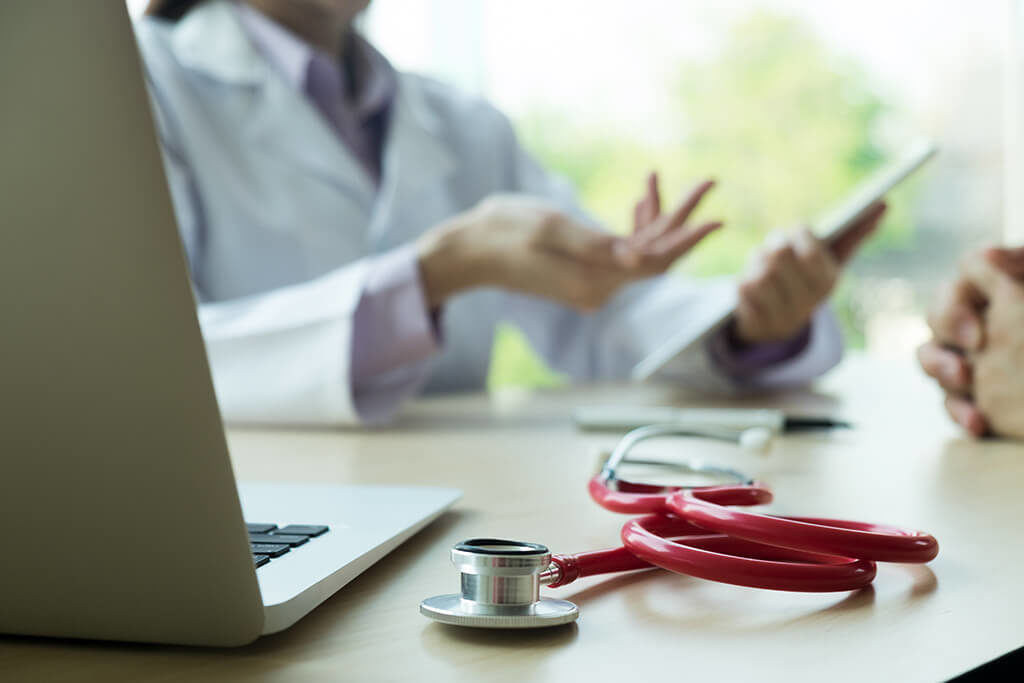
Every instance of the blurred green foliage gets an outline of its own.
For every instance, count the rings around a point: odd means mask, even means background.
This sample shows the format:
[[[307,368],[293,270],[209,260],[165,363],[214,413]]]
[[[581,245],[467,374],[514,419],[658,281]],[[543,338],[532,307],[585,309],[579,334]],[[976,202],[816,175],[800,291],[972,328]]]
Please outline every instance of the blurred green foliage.
[[[855,63],[831,53],[805,25],[792,18],[758,10],[729,27],[717,51],[703,60],[679,64],[677,81],[671,83],[674,129],[662,132],[660,144],[645,142],[643,136],[610,135],[600,121],[569,120],[552,112],[537,111],[516,122],[523,142],[547,167],[568,177],[577,187],[584,206],[614,231],[629,229],[633,204],[640,196],[647,171],[659,170],[664,205],[670,205],[692,182],[705,177],[717,178],[718,186],[701,207],[700,216],[725,219],[726,227],[689,254],[679,268],[696,277],[740,272],[751,253],[772,230],[812,220],[882,162],[886,154],[879,141],[881,129],[893,109],[871,87],[870,81]],[[491,386],[552,384],[559,381],[531,351],[526,340],[510,325],[501,330],[496,341],[490,380]],[[906,198],[898,196],[890,210],[885,229],[871,241],[866,252],[906,248],[912,239]],[[853,346],[863,339],[849,299],[851,288],[848,280],[837,294],[836,306]]]

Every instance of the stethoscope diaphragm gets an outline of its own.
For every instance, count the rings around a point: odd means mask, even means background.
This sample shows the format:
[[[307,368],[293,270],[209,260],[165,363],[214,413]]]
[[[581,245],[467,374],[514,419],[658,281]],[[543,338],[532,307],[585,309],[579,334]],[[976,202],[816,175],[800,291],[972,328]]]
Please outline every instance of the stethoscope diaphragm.
[[[554,577],[551,571],[551,554],[547,547],[537,544],[499,539],[478,539],[468,539],[452,548],[451,559],[461,574],[461,592],[431,597],[420,602],[420,612],[426,617],[445,624],[483,628],[535,628],[561,625],[575,621],[579,614],[577,606],[569,601],[539,597],[541,583],[551,583]]]

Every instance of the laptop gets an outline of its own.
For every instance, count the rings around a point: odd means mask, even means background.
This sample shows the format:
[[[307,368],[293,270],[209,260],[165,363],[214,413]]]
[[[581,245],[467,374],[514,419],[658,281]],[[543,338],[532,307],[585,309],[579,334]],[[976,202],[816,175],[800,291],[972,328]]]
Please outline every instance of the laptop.
[[[124,1],[8,0],[0,4],[0,345],[0,517],[4,519],[6,551],[0,564],[0,633],[233,647],[288,627],[449,507],[460,495],[454,490],[429,488],[259,484],[236,486],[158,147],[135,40]],[[290,454],[280,453],[282,472]]]

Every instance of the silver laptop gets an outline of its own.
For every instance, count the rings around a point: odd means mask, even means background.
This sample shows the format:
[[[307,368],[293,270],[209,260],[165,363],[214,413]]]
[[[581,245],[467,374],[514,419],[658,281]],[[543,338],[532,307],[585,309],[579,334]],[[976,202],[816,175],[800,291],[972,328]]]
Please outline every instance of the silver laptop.
[[[0,4],[0,488],[5,550],[0,566],[0,633],[190,644],[238,645],[289,626],[451,505],[460,493],[444,489],[258,485],[236,488],[155,135],[136,45],[123,1],[7,0]],[[263,525],[254,544],[244,521]]]

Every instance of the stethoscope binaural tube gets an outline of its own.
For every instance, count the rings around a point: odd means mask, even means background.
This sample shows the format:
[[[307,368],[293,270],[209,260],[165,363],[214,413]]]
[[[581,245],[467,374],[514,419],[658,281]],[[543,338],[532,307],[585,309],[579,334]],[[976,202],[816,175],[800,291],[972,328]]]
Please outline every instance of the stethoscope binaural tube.
[[[600,472],[587,483],[590,495],[599,505],[614,512],[646,515],[626,522],[621,533],[622,549],[643,562],[679,573],[737,585],[785,591],[824,592],[856,590],[870,584],[876,573],[875,561],[918,563],[930,561],[938,554],[938,542],[928,534],[891,526],[844,520],[777,516],[735,509],[772,502],[772,492],[737,470],[691,462],[670,465],[677,469],[731,479],[736,483],[722,486],[676,487],[632,482],[621,478],[618,469],[627,461],[630,450],[641,441],[666,434],[691,433],[674,425],[652,425],[631,431],[620,442]],[[577,556],[554,556],[552,561],[572,568],[572,572],[551,587],[564,585],[572,578],[611,571],[615,560],[625,567],[625,556],[608,550]],[[649,465],[661,464],[655,461],[640,461]]]
[[[932,560],[938,553],[938,543],[931,535],[888,525],[833,519],[778,516],[739,510],[734,508],[772,502],[772,492],[735,470],[698,463],[686,463],[674,466],[695,473],[709,473],[734,479],[739,486],[669,487],[647,485],[622,480],[618,474],[618,467],[626,462],[630,450],[641,441],[661,435],[681,433],[674,425],[651,425],[633,430],[624,436],[599,474],[592,478],[588,485],[590,495],[599,505],[613,511],[630,514],[655,513],[673,515],[707,531],[766,545],[819,554],[888,562],[922,563]]]

